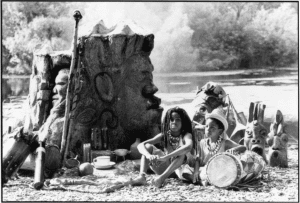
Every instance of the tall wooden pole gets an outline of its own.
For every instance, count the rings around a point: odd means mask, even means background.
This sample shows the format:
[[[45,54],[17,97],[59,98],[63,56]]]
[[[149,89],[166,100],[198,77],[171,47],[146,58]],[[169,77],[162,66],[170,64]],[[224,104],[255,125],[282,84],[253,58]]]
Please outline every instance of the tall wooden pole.
[[[62,156],[62,160],[64,164],[68,149],[68,141],[67,143],[68,137],[68,127],[69,121],[70,115],[69,117],[70,112],[71,94],[71,84],[74,74],[74,67],[76,62],[77,54],[77,45],[78,29],[78,25],[79,21],[82,17],[82,16],[80,12],[81,11],[75,10],[73,16],[75,20],[75,28],[73,42],[73,47],[72,56],[71,65],[68,78],[68,82],[67,89],[66,98],[65,117],[63,129],[62,139],[61,144],[61,148],[60,152]]]

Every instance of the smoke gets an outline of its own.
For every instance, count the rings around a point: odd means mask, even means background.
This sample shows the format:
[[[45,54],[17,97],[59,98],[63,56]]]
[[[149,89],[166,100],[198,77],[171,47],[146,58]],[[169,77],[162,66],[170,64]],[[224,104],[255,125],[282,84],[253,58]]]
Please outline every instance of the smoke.
[[[188,18],[184,8],[187,6],[181,2],[99,2],[89,2],[87,3],[80,3],[80,7],[85,9],[79,9],[82,13],[83,17],[79,25],[79,36],[82,35],[89,34],[95,24],[102,20],[108,28],[113,26],[122,21],[133,21],[148,34],[154,34],[154,48],[150,56],[155,72],[164,72],[188,70],[195,70],[195,66],[198,53],[191,47],[191,39],[193,32],[188,25]]]

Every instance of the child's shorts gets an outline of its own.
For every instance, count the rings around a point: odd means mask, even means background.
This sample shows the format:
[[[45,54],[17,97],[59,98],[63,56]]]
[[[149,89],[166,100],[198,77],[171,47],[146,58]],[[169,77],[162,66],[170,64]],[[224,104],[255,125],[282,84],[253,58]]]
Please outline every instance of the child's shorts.
[[[178,176],[180,179],[185,180],[187,180],[181,175],[184,173],[186,173],[192,175],[194,174],[194,168],[188,165],[188,164],[184,164],[178,168],[180,175],[180,177]],[[199,169],[200,175],[200,179],[203,180],[207,180],[206,175],[206,164],[204,167],[200,167]]]
[[[158,174],[159,175],[163,173],[168,167],[171,163],[176,157],[173,157],[171,158],[165,162],[161,162],[157,165],[150,165],[151,169],[157,172]],[[163,150],[156,148],[153,144],[153,150],[152,155],[166,156],[166,153],[162,151]],[[182,174],[179,166],[179,168],[175,170],[176,175],[180,178],[182,177]],[[185,157],[183,164],[184,165],[186,164],[187,158]]]

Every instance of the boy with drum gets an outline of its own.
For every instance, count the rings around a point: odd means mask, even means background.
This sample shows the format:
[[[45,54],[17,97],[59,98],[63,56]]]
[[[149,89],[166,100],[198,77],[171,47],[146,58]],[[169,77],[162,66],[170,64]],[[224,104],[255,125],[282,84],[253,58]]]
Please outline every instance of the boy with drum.
[[[184,167],[182,176],[187,180],[194,183],[199,182],[206,186],[207,181],[205,177],[205,166],[210,158],[216,154],[227,151],[233,154],[242,153],[246,151],[246,147],[238,144],[227,138],[226,133],[228,128],[228,124],[224,114],[222,108],[215,108],[212,112],[205,115],[205,138],[201,140],[201,141],[197,143],[197,152],[195,165],[193,170],[187,163]]]

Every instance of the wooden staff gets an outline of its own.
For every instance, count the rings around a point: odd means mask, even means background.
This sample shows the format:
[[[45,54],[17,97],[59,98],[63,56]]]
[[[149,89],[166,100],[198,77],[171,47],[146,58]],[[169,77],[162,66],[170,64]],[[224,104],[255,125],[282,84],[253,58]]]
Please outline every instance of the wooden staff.
[[[77,45],[78,25],[79,21],[82,17],[80,11],[76,10],[75,9],[73,16],[75,20],[75,28],[73,42],[73,47],[71,65],[70,70],[68,78],[68,83],[66,97],[65,117],[63,129],[62,139],[61,144],[61,148],[60,152],[62,156],[62,161],[64,162],[67,152],[68,144],[67,140],[68,128],[69,117],[70,107],[71,87],[71,83],[74,73],[74,68],[76,60],[77,54]]]

